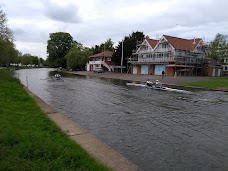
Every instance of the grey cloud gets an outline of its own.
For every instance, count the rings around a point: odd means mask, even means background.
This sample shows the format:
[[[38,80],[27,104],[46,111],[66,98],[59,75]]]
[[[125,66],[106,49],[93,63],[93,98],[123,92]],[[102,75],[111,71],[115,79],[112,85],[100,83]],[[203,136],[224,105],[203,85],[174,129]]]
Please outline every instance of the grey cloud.
[[[69,4],[62,6],[59,5],[55,3],[49,3],[45,5],[45,13],[48,18],[58,21],[66,23],[79,23],[81,20],[79,15],[78,14],[78,7],[74,4]]]
[[[18,41],[18,40],[24,42],[34,42],[38,43],[43,42],[41,43],[46,43],[49,35],[48,34],[50,33],[46,32],[48,31],[42,30],[39,28],[30,28],[28,27],[24,28],[16,27],[12,27],[12,28],[14,35],[15,40]]]

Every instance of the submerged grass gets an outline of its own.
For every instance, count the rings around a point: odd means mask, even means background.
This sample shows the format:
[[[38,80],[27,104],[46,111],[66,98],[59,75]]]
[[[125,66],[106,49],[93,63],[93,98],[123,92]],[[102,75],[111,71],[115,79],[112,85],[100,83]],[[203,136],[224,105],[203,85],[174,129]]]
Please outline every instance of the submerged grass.
[[[221,78],[210,78],[205,81],[199,82],[184,83],[181,85],[188,86],[199,87],[211,89],[228,89],[228,77],[224,78],[225,77]]]
[[[9,71],[0,69],[0,170],[24,170],[22,171],[31,170],[74,170],[78,171],[91,170],[109,170],[109,169],[96,161],[88,155],[88,153],[77,144],[71,140],[51,121],[48,118],[40,109],[35,102],[27,93],[23,88],[23,87],[18,80],[12,77]]]

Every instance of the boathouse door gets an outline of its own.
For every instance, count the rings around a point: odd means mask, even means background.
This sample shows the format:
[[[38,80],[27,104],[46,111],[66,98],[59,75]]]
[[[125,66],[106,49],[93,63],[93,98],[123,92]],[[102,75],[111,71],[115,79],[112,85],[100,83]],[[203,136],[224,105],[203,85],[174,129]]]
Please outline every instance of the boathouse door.
[[[137,74],[137,67],[133,67],[133,74]]]
[[[148,75],[148,65],[141,65],[141,74]]]
[[[164,70],[165,72],[165,65],[155,65],[155,71],[154,75],[162,75],[162,71]]]

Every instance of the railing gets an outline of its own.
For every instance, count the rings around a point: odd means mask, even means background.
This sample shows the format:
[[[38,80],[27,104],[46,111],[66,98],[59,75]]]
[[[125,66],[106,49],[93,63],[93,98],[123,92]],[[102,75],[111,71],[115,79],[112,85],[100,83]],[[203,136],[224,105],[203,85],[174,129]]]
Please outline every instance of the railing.
[[[103,61],[102,62],[103,66],[104,66],[110,71],[111,71],[111,67],[106,63]]]
[[[174,57],[170,57],[158,58],[142,58],[138,57],[140,58],[130,58],[129,57],[128,62],[133,62],[131,61],[138,62],[152,62],[150,63],[157,62],[165,62],[174,61]]]
[[[154,51],[157,52],[167,52],[172,51],[172,48],[158,48]]]
[[[141,50],[136,54],[145,53],[150,53],[155,52],[151,49],[147,50]]]
[[[176,63],[181,64],[201,64],[205,61],[204,60],[203,58],[192,58],[194,57],[190,58],[181,58],[175,57],[175,59]]]
[[[163,62],[174,61],[174,58],[172,57],[167,57],[163,58],[138,58],[138,61],[141,62]]]
[[[89,61],[90,66],[91,65],[96,65],[94,64],[101,65],[103,61],[99,60],[101,61]]]

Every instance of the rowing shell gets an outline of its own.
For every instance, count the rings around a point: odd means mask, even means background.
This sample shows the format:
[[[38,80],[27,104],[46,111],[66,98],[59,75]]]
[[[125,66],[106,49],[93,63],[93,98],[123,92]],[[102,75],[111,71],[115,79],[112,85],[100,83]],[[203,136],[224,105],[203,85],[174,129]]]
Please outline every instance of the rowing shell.
[[[145,85],[147,84],[133,83],[127,83],[125,84],[129,86],[133,86],[144,87],[149,88],[157,90],[169,91],[181,93],[185,93],[192,94],[192,92],[184,90],[175,89],[166,87],[162,87],[160,88],[152,86],[153,87],[149,86]]]

